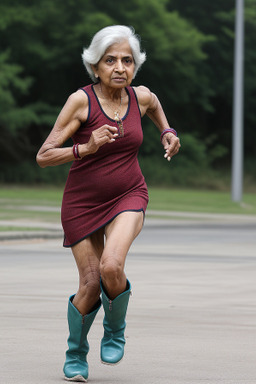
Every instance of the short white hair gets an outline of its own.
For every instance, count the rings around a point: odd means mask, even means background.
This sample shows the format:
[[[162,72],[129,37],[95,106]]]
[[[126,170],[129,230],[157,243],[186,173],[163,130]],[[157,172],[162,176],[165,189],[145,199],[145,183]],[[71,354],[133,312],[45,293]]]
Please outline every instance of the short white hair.
[[[135,67],[133,78],[135,78],[138,71],[146,59],[146,53],[141,51],[140,42],[140,38],[135,32],[134,28],[121,25],[112,25],[104,28],[97,32],[94,36],[89,47],[84,49],[82,55],[82,59],[86,69],[91,79],[95,82],[98,80],[95,76],[93,71],[91,65],[97,65],[98,63],[104,55],[107,49],[112,45],[127,40],[129,43],[132,51]]]

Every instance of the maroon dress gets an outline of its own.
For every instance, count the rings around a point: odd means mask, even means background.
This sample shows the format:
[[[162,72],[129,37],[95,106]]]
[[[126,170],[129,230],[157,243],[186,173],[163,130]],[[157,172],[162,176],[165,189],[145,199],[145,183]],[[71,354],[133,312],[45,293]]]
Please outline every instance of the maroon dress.
[[[127,111],[123,119],[124,137],[119,137],[112,143],[108,143],[100,147],[96,153],[86,156],[81,161],[74,161],[70,169],[63,196],[61,215],[62,224],[64,231],[64,247],[71,247],[111,221],[120,213],[126,211],[141,211],[145,213],[148,201],[148,193],[146,184],[139,165],[137,157],[139,148],[143,140],[143,134],[141,124],[141,116],[136,95],[132,87],[126,87],[129,100]],[[87,94],[89,102],[89,111],[87,120],[72,137],[74,143],[87,143],[90,138],[92,131],[104,125],[117,126],[116,122],[105,114],[94,91],[93,84],[81,89]]]

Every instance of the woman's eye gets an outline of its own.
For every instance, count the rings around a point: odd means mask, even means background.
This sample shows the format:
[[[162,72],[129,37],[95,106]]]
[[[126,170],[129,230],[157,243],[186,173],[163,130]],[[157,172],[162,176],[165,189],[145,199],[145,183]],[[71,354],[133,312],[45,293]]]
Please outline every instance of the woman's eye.
[[[112,63],[113,61],[113,59],[111,58],[109,58],[107,59],[106,60],[107,63]]]

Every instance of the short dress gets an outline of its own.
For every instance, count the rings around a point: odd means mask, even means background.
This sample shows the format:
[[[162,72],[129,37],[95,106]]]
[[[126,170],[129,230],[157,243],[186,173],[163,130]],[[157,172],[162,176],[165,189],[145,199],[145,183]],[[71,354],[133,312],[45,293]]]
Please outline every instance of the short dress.
[[[85,156],[82,160],[73,162],[69,172],[63,196],[61,212],[61,219],[64,232],[64,247],[71,247],[106,225],[122,212],[129,211],[146,211],[148,200],[148,190],[138,162],[138,152],[143,139],[140,110],[135,92],[132,87],[125,88],[129,99],[126,115],[122,119],[124,132],[124,136],[116,138],[115,142],[107,143],[100,147],[96,153]],[[103,110],[95,92],[93,84],[80,88],[87,94],[89,102],[89,109],[87,121],[81,125],[77,132],[72,137],[74,143],[87,143],[90,138],[92,131],[106,124],[117,127],[116,121],[108,117]]]

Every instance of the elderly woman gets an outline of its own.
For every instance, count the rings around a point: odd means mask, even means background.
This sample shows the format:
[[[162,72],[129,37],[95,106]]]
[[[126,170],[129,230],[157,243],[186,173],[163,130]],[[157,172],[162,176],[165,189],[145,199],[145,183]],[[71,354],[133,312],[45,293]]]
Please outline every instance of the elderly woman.
[[[72,381],[86,381],[88,377],[87,355],[89,348],[87,335],[102,302],[105,314],[103,323],[104,333],[101,343],[101,362],[108,364],[116,364],[123,358],[125,341],[124,335],[126,313],[132,284],[127,280],[124,270],[126,256],[133,241],[142,229],[148,198],[147,187],[136,157],[143,138],[141,119],[147,113],[159,130],[165,153],[164,157],[168,160],[179,151],[180,144],[175,130],[170,127],[157,97],[145,86],[133,87],[129,86],[146,57],[145,53],[141,52],[139,40],[132,28],[124,26],[110,26],[99,31],[93,38],[89,47],[82,53],[83,62],[94,83],[78,90],[70,96],[59,115],[51,132],[36,156],[40,167],[53,166],[73,161],[68,177],[64,192],[61,215],[64,232],[64,247],[71,247],[79,272],[79,287],[77,293],[69,297],[68,310],[69,337],[64,368],[65,379]],[[71,148],[62,146],[71,137],[74,144]]]

